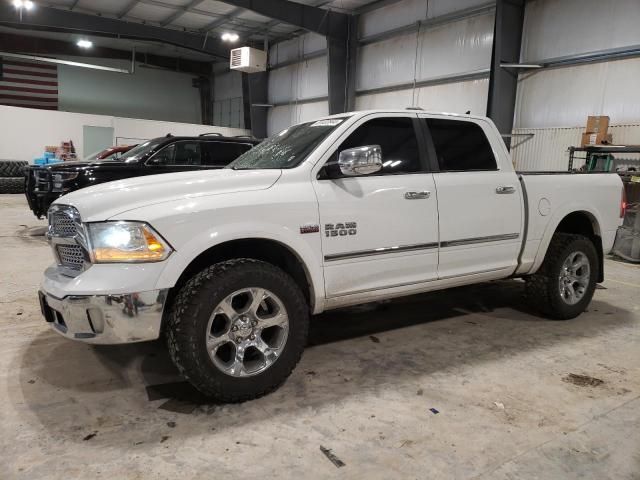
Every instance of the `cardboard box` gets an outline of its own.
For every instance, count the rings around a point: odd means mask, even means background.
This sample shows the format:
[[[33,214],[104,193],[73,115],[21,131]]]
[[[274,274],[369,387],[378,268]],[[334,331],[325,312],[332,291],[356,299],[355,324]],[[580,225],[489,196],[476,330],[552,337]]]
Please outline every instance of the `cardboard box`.
[[[586,128],[585,133],[602,133],[606,134],[608,130],[610,120],[608,116],[588,116],[587,124]]]
[[[584,133],[582,136],[581,147],[596,145],[607,145],[612,144],[612,134],[602,133]]]

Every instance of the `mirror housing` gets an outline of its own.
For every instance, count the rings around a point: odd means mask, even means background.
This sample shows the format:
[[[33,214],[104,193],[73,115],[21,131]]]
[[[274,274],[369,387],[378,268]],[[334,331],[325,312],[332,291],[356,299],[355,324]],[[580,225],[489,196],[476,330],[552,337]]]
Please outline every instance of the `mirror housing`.
[[[338,162],[342,175],[347,176],[351,176],[366,175],[378,172],[382,169],[382,153],[380,145],[368,145],[349,149],[341,151],[339,155]]]

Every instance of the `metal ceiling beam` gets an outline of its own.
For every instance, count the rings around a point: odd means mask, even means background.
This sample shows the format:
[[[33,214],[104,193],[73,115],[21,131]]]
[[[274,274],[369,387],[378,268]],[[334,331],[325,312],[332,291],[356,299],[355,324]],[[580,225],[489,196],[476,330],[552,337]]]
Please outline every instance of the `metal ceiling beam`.
[[[281,22],[290,24],[306,30],[332,38],[346,41],[348,34],[349,15],[328,10],[313,6],[298,3],[288,0],[220,0],[225,3],[246,9]]]
[[[32,54],[42,56],[66,56],[130,60],[132,56],[132,51],[94,45],[90,50],[79,49],[75,43],[62,40],[19,35],[0,32],[0,44],[2,48],[14,52]],[[209,75],[211,68],[211,64],[207,62],[163,56],[164,55],[149,54],[141,52],[136,52],[135,57],[137,62],[150,66],[162,68],[169,70],[202,75]]]
[[[205,0],[192,0],[191,2],[184,6],[179,7],[175,12],[160,22],[160,26],[165,26],[170,24],[187,12],[191,9],[201,4]]]
[[[497,0],[496,7],[494,33],[487,108],[487,116],[493,120],[501,134],[510,134],[512,130],[515,110],[518,73],[501,67],[503,63],[518,63],[520,56],[525,7],[525,0]],[[510,147],[510,139],[505,137],[505,143]]]
[[[225,15],[204,26],[201,30],[203,33],[211,31],[234,18],[246,10],[242,8],[236,8],[232,10],[232,11]]]
[[[127,4],[116,16],[119,19],[123,17],[129,13],[139,2],[138,0],[133,0]]]
[[[100,36],[156,41],[208,54],[223,60],[227,60],[229,56],[229,48],[216,38],[208,39],[203,34],[185,32],[166,28],[129,22],[115,19],[41,6],[29,12],[22,12],[22,18],[12,5],[5,2],[0,2],[0,24],[16,28],[82,33]]]

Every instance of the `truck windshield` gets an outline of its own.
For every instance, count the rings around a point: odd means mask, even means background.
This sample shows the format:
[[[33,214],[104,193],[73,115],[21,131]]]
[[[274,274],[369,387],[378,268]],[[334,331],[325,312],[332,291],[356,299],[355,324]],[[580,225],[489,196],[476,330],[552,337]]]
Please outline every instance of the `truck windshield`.
[[[119,160],[123,162],[130,163],[139,161],[145,154],[154,149],[161,143],[167,139],[163,138],[156,138],[158,139],[153,139],[140,144],[130,150],[123,155]]]
[[[254,148],[247,151],[226,167],[236,170],[261,169],[287,169],[296,167],[340,124],[349,117],[331,118],[292,126],[265,140]]]

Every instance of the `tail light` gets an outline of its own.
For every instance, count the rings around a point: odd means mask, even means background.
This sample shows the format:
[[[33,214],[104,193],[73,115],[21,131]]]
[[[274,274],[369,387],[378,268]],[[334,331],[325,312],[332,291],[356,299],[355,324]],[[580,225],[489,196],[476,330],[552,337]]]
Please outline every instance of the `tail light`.
[[[626,212],[627,206],[627,197],[625,189],[623,185],[622,191],[620,209],[620,218],[624,218]]]

